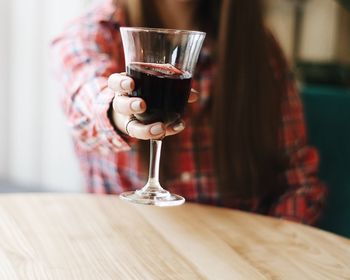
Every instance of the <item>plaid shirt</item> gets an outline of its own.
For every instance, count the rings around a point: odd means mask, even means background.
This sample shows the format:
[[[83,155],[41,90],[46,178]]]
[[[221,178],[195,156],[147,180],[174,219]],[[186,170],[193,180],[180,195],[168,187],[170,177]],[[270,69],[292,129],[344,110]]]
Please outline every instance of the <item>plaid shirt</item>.
[[[75,149],[86,181],[87,191],[95,193],[107,193],[118,194],[124,191],[139,188],[145,184],[147,173],[142,167],[141,160],[134,144],[139,141],[117,133],[113,127],[107,114],[114,94],[107,86],[107,80],[110,74],[125,71],[123,51],[119,27],[125,24],[124,11],[119,7],[114,7],[110,1],[106,1],[94,7],[81,17],[72,22],[66,30],[53,41],[52,49],[59,77],[64,89],[61,101],[72,132]],[[310,224],[315,223],[320,215],[326,191],[325,187],[316,176],[319,159],[316,150],[306,145],[306,135],[301,102],[294,84],[290,82],[282,106],[283,117],[280,134],[281,145],[289,159],[289,166],[285,173],[289,189],[272,205],[268,214]],[[186,129],[178,135],[178,142],[173,170],[176,176],[163,182],[169,191],[182,195],[190,201],[218,204],[218,193],[213,168],[211,150],[212,145],[211,130],[208,119],[204,119],[199,126],[191,124],[191,117],[202,113],[208,100],[213,66],[200,72],[194,83],[200,93],[200,100],[195,104],[191,104],[186,119]],[[233,208],[257,211],[258,201],[238,201],[233,203]]]

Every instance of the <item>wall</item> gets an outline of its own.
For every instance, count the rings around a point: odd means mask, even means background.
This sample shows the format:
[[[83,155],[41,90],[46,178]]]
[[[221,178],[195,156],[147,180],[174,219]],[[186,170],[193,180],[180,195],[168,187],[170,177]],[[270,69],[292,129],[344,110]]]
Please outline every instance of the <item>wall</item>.
[[[340,10],[338,4],[332,0],[308,0],[305,9],[305,15],[304,28],[302,33],[302,37],[300,53],[300,58],[317,61],[329,61],[336,58],[336,44],[338,24],[337,18]]]
[[[266,11],[266,22],[270,29],[277,37],[288,59],[291,60],[292,56],[293,40],[293,36],[294,20],[293,9],[294,7],[292,1],[280,0],[267,0]]]
[[[8,81],[9,73],[9,57],[8,55],[10,47],[9,44],[10,33],[8,29],[8,24],[2,24],[9,21],[9,14],[3,11],[9,11],[10,7],[9,1],[4,0],[0,0],[0,13],[1,11],[0,21],[2,21],[0,25],[0,90],[0,178],[6,176],[7,172],[7,162],[8,158],[7,154],[8,140],[8,128],[9,130],[8,110],[7,106],[9,97],[8,93],[9,89]]]
[[[339,12],[338,22],[339,28],[337,38],[337,48],[336,52],[338,60],[343,61],[350,64],[350,11],[347,11],[343,9]]]
[[[328,61],[340,59],[350,61],[350,17],[349,12],[345,11],[335,0],[306,0],[304,15],[304,20],[301,35],[299,58],[308,60],[321,61]],[[266,21],[278,38],[289,59],[292,57],[294,18],[294,1],[282,0],[267,0],[267,6]]]
[[[1,36],[0,91],[0,180],[5,180],[29,189],[33,187],[48,191],[81,191],[83,183],[77,163],[73,154],[71,142],[65,122],[58,105],[58,86],[53,79],[50,67],[48,46],[51,38],[61,30],[66,22],[82,12],[88,1],[52,0],[48,1],[42,0],[17,0],[5,1],[1,0],[0,35]]]

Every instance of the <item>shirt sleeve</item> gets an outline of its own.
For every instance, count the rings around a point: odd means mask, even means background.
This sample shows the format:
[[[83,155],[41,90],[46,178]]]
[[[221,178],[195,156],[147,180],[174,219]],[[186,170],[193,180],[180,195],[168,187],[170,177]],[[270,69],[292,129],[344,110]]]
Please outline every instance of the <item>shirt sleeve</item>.
[[[290,80],[288,86],[288,93],[282,105],[283,125],[280,135],[287,155],[288,167],[284,175],[286,181],[288,186],[287,190],[279,199],[275,205],[271,208],[271,215],[307,224],[315,224],[318,220],[322,212],[324,206],[327,189],[325,185],[318,179],[317,174],[319,162],[319,157],[316,149],[307,145],[305,124],[302,104],[297,90],[294,81]]]
[[[53,40],[51,46],[52,59],[56,73],[60,83],[64,88],[61,97],[61,102],[75,141],[80,148],[87,150],[92,150],[101,149],[107,152],[116,152],[130,149],[126,139],[116,132],[108,116],[108,114],[114,94],[107,86],[107,79],[111,73],[123,71],[123,62],[121,58],[116,55],[121,47],[120,35],[112,29],[113,25],[109,25],[100,21],[97,15],[100,10],[96,9],[76,20],[60,35]]]

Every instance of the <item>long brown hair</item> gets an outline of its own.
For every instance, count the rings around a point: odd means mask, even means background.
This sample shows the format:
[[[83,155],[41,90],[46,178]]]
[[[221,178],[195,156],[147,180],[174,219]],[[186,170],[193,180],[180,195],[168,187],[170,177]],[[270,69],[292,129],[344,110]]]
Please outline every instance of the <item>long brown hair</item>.
[[[215,132],[214,139],[215,152],[214,157],[218,183],[221,188],[221,193],[226,197],[263,197],[268,199],[282,191],[283,186],[279,176],[283,170],[285,165],[279,142],[279,126],[281,122],[281,103],[283,94],[286,90],[286,82],[287,66],[280,50],[264,27],[261,1],[255,0],[224,0],[222,7],[219,40],[218,75],[213,97],[213,112],[212,116],[213,128]],[[272,69],[275,62],[276,69]],[[277,69],[282,72],[277,73]]]
[[[262,13],[262,5],[260,0],[204,0],[199,2],[198,13],[201,28],[208,33],[210,38],[219,40],[216,48],[217,74],[214,80],[212,91],[211,119],[213,128],[213,158],[219,190],[224,203],[234,198],[242,198],[263,197],[266,201],[270,201],[284,189],[279,177],[284,167],[284,161],[279,143],[279,127],[281,120],[281,98],[286,89],[285,74],[287,67],[282,54],[264,27]],[[143,18],[142,24],[152,27],[160,27],[161,23],[155,13],[156,9],[152,5],[152,1],[146,0],[140,0]],[[167,157],[175,155],[165,149],[162,162],[175,162]],[[283,69],[277,78],[276,71],[272,66],[272,57],[278,69]],[[172,139],[167,139],[171,147]]]

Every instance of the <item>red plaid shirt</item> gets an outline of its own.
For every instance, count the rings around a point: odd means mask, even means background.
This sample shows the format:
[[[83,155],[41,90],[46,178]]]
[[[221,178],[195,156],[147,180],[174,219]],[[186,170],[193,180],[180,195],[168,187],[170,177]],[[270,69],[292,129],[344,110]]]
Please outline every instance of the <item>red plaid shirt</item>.
[[[119,134],[114,130],[107,113],[114,95],[107,87],[107,80],[110,74],[125,71],[122,43],[118,27],[125,24],[124,11],[119,7],[114,7],[110,0],[98,5],[76,20],[60,35],[53,42],[52,47],[54,58],[64,90],[62,97],[62,105],[72,132],[76,152],[86,179],[86,184],[88,192],[118,194],[127,190],[139,188],[144,185],[148,172],[144,170],[134,144],[137,141]],[[272,205],[268,214],[310,224],[315,223],[320,214],[324,200],[326,189],[316,176],[319,159],[316,150],[306,145],[306,137],[302,106],[294,84],[290,83],[282,104],[283,114],[280,137],[282,146],[289,159],[289,168],[284,172],[290,188]],[[213,170],[211,150],[212,145],[211,136],[212,131],[208,121],[204,119],[200,126],[191,125],[191,116],[202,112],[210,94],[209,90],[212,76],[212,68],[200,72],[195,82],[201,95],[199,102],[190,106],[186,121],[186,129],[174,138],[178,136],[177,158],[172,170],[177,175],[163,183],[172,192],[182,195],[190,201],[219,204],[219,197]],[[234,207],[247,209],[247,201],[236,201]],[[248,202],[250,211],[257,211],[257,201]]]

